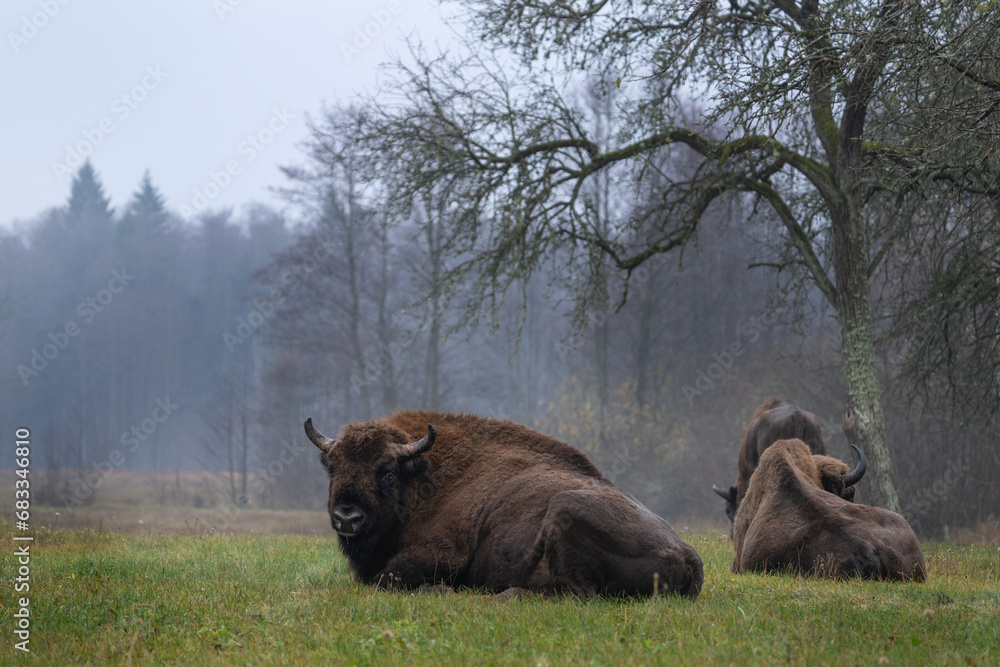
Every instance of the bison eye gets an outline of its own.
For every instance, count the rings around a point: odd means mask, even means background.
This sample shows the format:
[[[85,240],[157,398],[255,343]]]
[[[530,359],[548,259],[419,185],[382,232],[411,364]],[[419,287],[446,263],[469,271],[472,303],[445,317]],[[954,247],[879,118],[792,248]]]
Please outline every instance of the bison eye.
[[[395,475],[394,471],[387,471],[383,476],[383,484],[389,485],[393,483],[395,479]]]

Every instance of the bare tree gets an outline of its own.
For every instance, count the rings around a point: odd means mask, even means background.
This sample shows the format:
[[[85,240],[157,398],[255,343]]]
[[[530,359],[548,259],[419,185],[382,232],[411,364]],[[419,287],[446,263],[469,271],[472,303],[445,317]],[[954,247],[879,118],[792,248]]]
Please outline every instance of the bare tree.
[[[903,359],[901,373],[911,397],[919,394],[923,404],[936,407],[939,414],[951,413],[957,419],[985,425],[1000,412],[1000,216],[999,205],[977,225],[955,224],[955,215],[946,212],[935,220],[927,221],[924,235],[911,235],[896,258],[889,278],[902,298],[892,302],[894,351]]]
[[[414,197],[429,187],[447,188],[452,212],[449,251],[468,258],[453,273],[474,277],[470,299],[475,306],[527,276],[559,247],[599,250],[585,270],[598,277],[608,264],[624,276],[624,300],[632,273],[653,256],[685,247],[714,201],[764,204],[783,230],[782,252],[759,260],[800,282],[811,281],[837,311],[846,394],[845,426],[850,439],[869,453],[869,497],[877,505],[900,510],[881,402],[882,392],[875,356],[870,277],[912,223],[927,191],[945,179],[962,192],[972,186],[991,194],[988,176],[961,151],[943,150],[940,141],[961,137],[964,120],[993,112],[997,90],[996,42],[968,36],[997,26],[999,11],[988,2],[977,17],[975,3],[784,0],[719,3],[679,0],[651,3],[599,0],[541,3],[530,0],[480,0],[467,15],[469,34],[520,56],[520,69],[501,57],[488,58],[470,38],[468,57],[431,57],[414,48],[415,66],[398,63],[394,89],[361,112],[329,115],[323,134],[342,137],[367,162],[363,170],[391,214],[404,215]],[[610,230],[603,229],[586,201],[584,185],[617,163],[629,168],[636,193],[649,187],[656,172],[657,203]],[[561,92],[579,70],[600,72],[605,80],[624,89],[619,111],[628,121],[624,131],[600,138],[587,126],[588,112]],[[910,103],[936,90],[950,90],[955,113],[925,113]],[[680,149],[695,154],[694,169],[657,173],[658,156]],[[678,124],[679,111],[694,94],[707,106],[694,123]]]
[[[328,147],[325,154],[334,166],[329,173],[301,168],[285,169],[293,184],[283,192],[289,200],[300,205],[307,213],[312,229],[310,233],[302,236],[297,244],[279,256],[262,274],[266,281],[292,296],[282,307],[284,314],[293,318],[298,342],[319,358],[327,357],[326,365],[332,360],[351,377],[351,403],[356,404],[361,418],[372,416],[372,401],[367,361],[372,358],[367,307],[370,286],[375,279],[373,255],[378,251],[378,237],[369,224],[373,218],[358,199],[356,178],[351,158],[337,149]]]
[[[242,508],[249,503],[248,485],[249,481],[249,463],[253,444],[251,432],[256,422],[256,407],[252,341],[242,347],[239,368],[227,371],[220,378],[211,404],[200,413],[209,431],[204,440],[211,464],[223,463],[228,474],[230,501]]]

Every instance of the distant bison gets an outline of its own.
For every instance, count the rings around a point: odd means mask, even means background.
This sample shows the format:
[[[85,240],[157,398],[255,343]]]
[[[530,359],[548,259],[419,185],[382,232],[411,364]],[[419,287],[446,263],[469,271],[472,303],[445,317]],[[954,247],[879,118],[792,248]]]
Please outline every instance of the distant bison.
[[[804,441],[813,454],[826,454],[826,448],[821,435],[819,421],[816,415],[786,402],[776,396],[772,396],[762,403],[754,412],[742,442],[738,460],[738,473],[736,485],[725,489],[713,484],[713,490],[725,500],[727,517],[733,522],[738,508],[746,494],[751,477],[764,451],[777,440],[795,438]]]
[[[881,508],[854,504],[844,498],[853,497],[853,487],[864,474],[866,463],[863,453],[855,446],[859,459],[856,469],[848,473],[848,466],[837,459],[813,454],[800,439],[777,441],[765,451],[751,479],[747,493],[737,513],[734,529],[735,556],[731,569],[735,572],[788,570],[799,573],[841,578],[854,576],[876,579],[922,581],[926,579],[926,568],[919,542],[911,527],[902,516]]]
[[[581,452],[562,442],[511,421],[408,410],[383,419],[344,426],[335,441],[314,430],[311,419],[305,422],[305,433],[322,452],[320,459],[330,475],[328,508],[332,524],[357,580],[379,586],[411,588],[439,584],[498,592],[514,589],[554,592],[567,591],[586,597],[598,594],[648,595],[656,590],[695,597],[703,582],[703,564],[694,549],[679,539],[668,524],[628,494],[614,487]]]

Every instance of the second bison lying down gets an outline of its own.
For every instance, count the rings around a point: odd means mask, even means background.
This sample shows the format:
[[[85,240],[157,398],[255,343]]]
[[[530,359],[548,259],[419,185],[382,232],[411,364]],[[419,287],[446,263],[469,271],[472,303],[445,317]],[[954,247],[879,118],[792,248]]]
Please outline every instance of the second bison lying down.
[[[771,396],[755,409],[743,439],[738,458],[738,474],[736,484],[725,490],[714,484],[713,490],[724,499],[726,513],[730,521],[734,521],[739,506],[746,494],[752,474],[757,467],[761,456],[771,444],[782,439],[800,439],[808,446],[813,454],[825,455],[826,451],[818,417],[814,414],[788,403],[776,396]],[[730,526],[730,538],[733,531]]]
[[[797,572],[836,577],[856,576],[879,579],[922,581],[926,579],[926,567],[917,536],[903,517],[886,509],[850,503],[846,498],[853,498],[854,484],[861,480],[865,465],[864,456],[858,448],[859,465],[849,474],[847,465],[834,458],[813,454],[800,439],[777,441],[761,455],[758,467],[750,479],[748,491],[736,515],[734,529],[735,557],[731,567],[734,572],[791,570]]]
[[[409,410],[384,419],[344,426],[335,441],[324,436],[306,421],[306,435],[322,450],[321,461],[331,475],[328,508],[334,530],[358,580],[371,584],[411,588],[430,583],[474,587],[496,592],[517,588],[548,592],[567,591],[586,596],[598,594],[649,595],[657,589],[695,597],[703,582],[703,564],[694,549],[679,539],[668,524],[629,495],[613,486],[581,452],[559,441],[510,421]]]

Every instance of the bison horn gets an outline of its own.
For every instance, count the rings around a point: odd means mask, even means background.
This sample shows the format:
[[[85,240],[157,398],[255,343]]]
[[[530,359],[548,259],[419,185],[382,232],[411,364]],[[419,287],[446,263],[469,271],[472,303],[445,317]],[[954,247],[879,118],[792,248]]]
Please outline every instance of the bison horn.
[[[854,470],[841,477],[845,488],[855,485],[861,480],[865,473],[867,465],[866,457],[860,448],[852,444],[851,446],[857,454],[858,458],[858,463]]]
[[[398,455],[401,458],[410,458],[418,456],[428,450],[434,443],[436,436],[436,429],[430,424],[428,424],[428,434],[423,438],[413,443],[399,446]]]
[[[311,418],[306,420],[304,426],[305,432],[308,438],[321,450],[326,453],[330,452],[335,444],[335,441],[325,436],[314,428],[312,422]]]
[[[713,483],[712,489],[714,492],[724,499],[728,501],[730,499],[730,495],[729,491],[721,488],[717,485]]]

